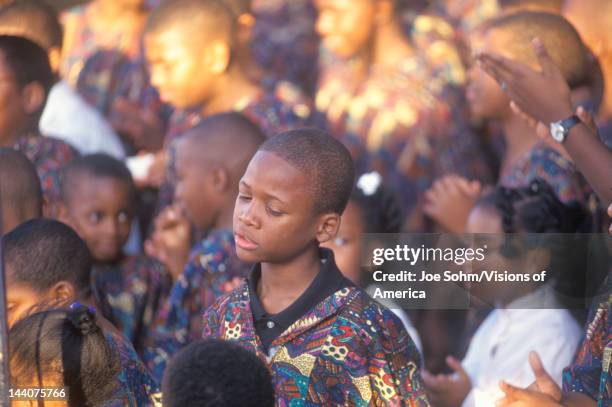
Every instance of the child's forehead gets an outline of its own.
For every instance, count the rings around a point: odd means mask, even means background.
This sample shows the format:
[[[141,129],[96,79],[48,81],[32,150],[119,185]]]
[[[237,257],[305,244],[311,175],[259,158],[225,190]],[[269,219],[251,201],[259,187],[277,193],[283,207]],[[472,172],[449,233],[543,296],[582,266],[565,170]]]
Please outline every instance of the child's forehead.
[[[308,177],[305,173],[284,159],[274,153],[260,150],[255,155],[250,162],[244,175],[240,182],[254,189],[259,189],[263,191],[270,190],[280,190],[287,195],[294,195],[299,193],[310,186],[312,176]]]

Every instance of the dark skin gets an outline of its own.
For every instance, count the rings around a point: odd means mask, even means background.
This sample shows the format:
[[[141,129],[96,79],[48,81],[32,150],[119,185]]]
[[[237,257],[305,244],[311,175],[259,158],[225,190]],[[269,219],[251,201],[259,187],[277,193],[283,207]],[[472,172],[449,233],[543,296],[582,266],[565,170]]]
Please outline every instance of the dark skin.
[[[145,246],[147,254],[157,258],[168,267],[175,278],[182,273],[188,261],[192,238],[191,225],[203,233],[210,230],[232,229],[233,203],[237,194],[237,186],[239,178],[250,155],[248,151],[237,152],[231,142],[218,145],[215,141],[209,142],[199,142],[187,136],[178,143],[176,165],[177,182],[175,192],[175,204],[162,212],[155,221],[155,231],[151,239]]]
[[[122,180],[108,177],[99,177],[85,173],[75,175],[67,201],[60,205],[59,214],[59,219],[75,229],[88,246],[96,262],[100,264],[111,264],[120,260],[123,254],[122,248],[129,238],[134,211],[133,194],[128,183]]]
[[[253,158],[239,184],[239,193],[235,204],[233,225],[237,254],[242,261],[253,263],[261,263],[262,274],[256,291],[266,311],[272,314],[279,313],[293,303],[307,288],[320,270],[319,244],[330,241],[337,234],[340,223],[340,214],[331,212],[319,213],[315,211],[310,178],[273,153],[260,151]]]
[[[540,63],[541,73],[518,62],[510,60],[494,53],[482,53],[478,58],[482,67],[500,83],[505,82],[507,86],[507,94],[512,99],[514,108],[532,127],[538,128],[540,137],[547,135],[548,124],[570,116],[575,113],[570,98],[570,90],[559,69],[552,60],[541,41],[535,38],[534,47]],[[610,168],[612,168],[612,152],[606,148],[596,135],[592,126],[592,121],[583,109],[576,111],[583,122],[571,129],[562,147],[571,158],[589,182],[602,201],[607,204],[612,203],[612,189]]]

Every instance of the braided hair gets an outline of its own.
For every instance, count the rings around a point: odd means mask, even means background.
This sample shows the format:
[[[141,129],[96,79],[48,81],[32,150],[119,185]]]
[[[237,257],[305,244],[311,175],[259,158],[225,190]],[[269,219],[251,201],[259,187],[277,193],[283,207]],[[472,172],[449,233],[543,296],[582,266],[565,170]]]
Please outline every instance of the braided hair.
[[[32,314],[16,323],[9,331],[9,345],[11,385],[15,387],[37,386],[42,387],[50,382],[57,386],[65,388],[69,407],[96,406],[113,399],[117,384],[116,378],[120,371],[119,357],[107,341],[101,328],[97,323],[94,309],[75,303],[68,309],[50,309]]]
[[[550,252],[549,277],[554,278],[553,283],[558,299],[570,309],[578,304],[593,291],[591,280],[599,281],[598,266],[592,265],[588,262],[591,241],[580,233],[590,230],[591,219],[586,210],[577,203],[565,204],[558,199],[552,187],[541,179],[535,179],[527,187],[515,188],[498,187],[480,200],[477,204],[493,207],[501,217],[502,228],[505,235],[504,242],[500,248],[500,253],[507,258],[517,258],[528,250],[542,248]],[[591,268],[588,277],[585,267],[588,263]]]

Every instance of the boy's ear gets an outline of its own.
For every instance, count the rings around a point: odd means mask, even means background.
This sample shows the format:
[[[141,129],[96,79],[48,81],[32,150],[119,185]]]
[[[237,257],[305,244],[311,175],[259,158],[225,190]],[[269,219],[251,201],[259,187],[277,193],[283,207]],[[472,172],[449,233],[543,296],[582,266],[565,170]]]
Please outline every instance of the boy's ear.
[[[55,74],[59,71],[61,59],[61,49],[58,47],[54,47],[48,50],[48,56],[50,64],[52,70]]]
[[[55,301],[63,303],[71,301],[76,299],[76,291],[74,285],[66,281],[60,281],[51,287],[51,288],[48,292]]]
[[[319,243],[324,243],[334,239],[338,232],[340,226],[341,218],[339,214],[333,213],[329,213],[321,215],[320,220],[318,225],[316,238]]]
[[[224,192],[228,188],[229,180],[229,174],[226,168],[222,167],[218,167],[212,170],[212,179],[213,187],[215,191],[220,193]]]
[[[207,47],[206,55],[209,68],[211,72],[218,75],[223,73],[227,71],[229,67],[231,56],[231,49],[229,44],[223,41],[215,40]]]
[[[254,15],[250,13],[244,13],[239,16],[237,20],[238,24],[237,36],[239,43],[243,44],[247,44],[251,42],[252,36],[252,31],[256,21]]]
[[[46,99],[46,93],[42,85],[38,82],[33,82],[26,85],[22,90],[22,95],[23,107],[26,113],[31,114],[35,114],[43,110]]]

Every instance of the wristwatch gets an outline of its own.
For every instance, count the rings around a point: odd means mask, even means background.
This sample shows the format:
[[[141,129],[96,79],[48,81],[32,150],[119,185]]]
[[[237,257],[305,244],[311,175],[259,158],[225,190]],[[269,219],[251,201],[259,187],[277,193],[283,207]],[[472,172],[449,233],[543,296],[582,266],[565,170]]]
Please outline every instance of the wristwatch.
[[[563,143],[565,140],[571,128],[577,124],[580,123],[580,119],[575,115],[563,120],[551,123],[550,126],[550,132],[553,139],[559,143]]]

